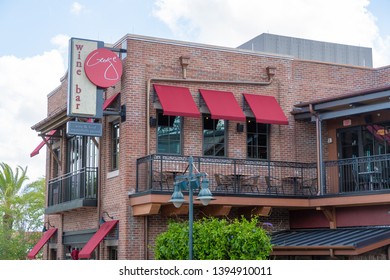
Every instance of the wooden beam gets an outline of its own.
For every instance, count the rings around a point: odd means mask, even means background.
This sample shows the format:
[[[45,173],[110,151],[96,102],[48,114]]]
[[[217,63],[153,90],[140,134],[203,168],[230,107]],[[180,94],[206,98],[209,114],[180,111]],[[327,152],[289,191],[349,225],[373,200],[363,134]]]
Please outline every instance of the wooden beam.
[[[201,208],[200,212],[204,214],[206,216],[226,216],[230,213],[232,206],[224,205],[209,205],[206,207]]]
[[[266,217],[270,216],[272,209],[272,207],[266,206],[260,206],[262,207],[257,207],[252,210],[252,214]]]
[[[329,222],[329,225],[331,229],[335,229],[337,227],[336,224],[336,211],[335,207],[317,207],[316,210],[318,210],[322,211],[325,216]]]
[[[50,152],[57,163],[60,169],[62,170],[62,166],[61,162],[55,153],[52,147],[52,146],[44,136],[43,135],[41,136],[43,140],[49,149]]]
[[[137,205],[132,207],[134,216],[140,216],[155,215],[159,213],[161,206],[161,204],[147,203],[149,204],[145,204]]]
[[[173,204],[166,204],[168,205],[164,205],[161,209],[161,214],[167,216],[172,216],[183,215],[188,214],[189,207],[188,204],[183,204],[180,208],[176,208]]]

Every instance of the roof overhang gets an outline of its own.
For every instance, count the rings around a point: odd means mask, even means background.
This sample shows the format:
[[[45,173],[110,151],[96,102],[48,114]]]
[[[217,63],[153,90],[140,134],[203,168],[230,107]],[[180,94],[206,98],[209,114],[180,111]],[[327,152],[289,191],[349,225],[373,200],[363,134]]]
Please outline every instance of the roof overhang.
[[[390,244],[390,227],[358,227],[354,228],[318,229],[290,230],[273,233],[271,240],[273,246],[273,250],[272,255],[284,256],[301,255],[328,255],[332,256],[343,255],[359,255]]]
[[[52,114],[30,128],[38,132],[40,132],[41,135],[45,135],[50,133],[50,131],[58,129],[60,127],[65,124],[70,120],[72,119],[71,117],[67,116],[66,108],[61,108]]]
[[[383,110],[390,109],[390,87],[386,87],[384,88],[379,88],[355,92],[330,98],[315,100],[294,105],[293,111],[291,112],[296,120],[313,120],[314,115],[318,116],[320,120],[327,120],[342,117],[373,112]]]

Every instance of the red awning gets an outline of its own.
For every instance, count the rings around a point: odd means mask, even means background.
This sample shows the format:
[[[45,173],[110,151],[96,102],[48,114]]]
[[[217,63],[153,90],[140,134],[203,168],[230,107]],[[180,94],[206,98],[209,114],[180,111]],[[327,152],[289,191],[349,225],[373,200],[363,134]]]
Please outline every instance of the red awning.
[[[200,118],[200,114],[199,110],[188,88],[162,85],[154,84],[154,89],[155,89],[162,107],[164,115],[175,116],[180,116]]]
[[[103,223],[97,231],[82,249],[79,253],[79,258],[81,259],[82,258],[86,259],[90,258],[91,254],[108,233],[109,233],[118,222],[118,220],[114,220]]]
[[[277,101],[273,96],[256,95],[250,94],[243,94],[256,119],[256,122],[261,123],[273,124],[286,125],[288,124],[288,120],[286,116]]]
[[[34,157],[35,155],[39,154],[40,149],[46,144],[46,142],[42,140],[42,142],[31,152],[30,157]],[[54,133],[55,135],[56,130],[53,130],[48,133],[49,136],[47,138],[46,136],[46,141],[49,140],[50,136],[52,136]]]
[[[200,89],[200,92],[211,114],[211,119],[220,119],[238,121],[245,121],[246,118],[232,92],[217,91]]]
[[[106,110],[113,102],[118,96],[121,93],[119,92],[115,94],[109,98],[105,100],[103,106],[103,110]]]
[[[56,232],[57,230],[57,228],[49,228],[51,229],[47,230],[39,241],[28,254],[27,257],[30,259],[34,259],[38,253],[41,249]]]

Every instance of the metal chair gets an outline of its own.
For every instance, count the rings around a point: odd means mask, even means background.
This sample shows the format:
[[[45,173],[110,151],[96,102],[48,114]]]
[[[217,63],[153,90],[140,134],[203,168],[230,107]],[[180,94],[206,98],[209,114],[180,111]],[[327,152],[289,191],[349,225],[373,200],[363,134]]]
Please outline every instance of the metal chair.
[[[317,190],[317,178],[310,178],[312,179],[303,180],[301,187],[303,195],[305,192],[305,190],[308,190],[310,194],[311,195],[312,195],[316,194]]]
[[[156,187],[160,189],[161,190],[171,190],[173,187],[173,178],[167,174],[166,173],[154,170],[153,172],[152,181],[152,188],[155,189]]]
[[[280,179],[273,177],[269,176],[265,176],[265,179],[267,187],[266,193],[271,193],[273,189],[277,195],[278,193],[278,189],[281,189],[283,194],[284,194],[284,190],[282,181]]]
[[[232,177],[228,175],[218,174],[214,174],[217,184],[216,191],[221,191],[223,190],[227,192],[230,190],[233,190],[234,185],[234,181]]]
[[[259,191],[258,186],[259,176],[246,176],[241,179],[240,184],[241,191],[246,190],[250,190],[250,192],[254,192],[255,189],[258,193]]]

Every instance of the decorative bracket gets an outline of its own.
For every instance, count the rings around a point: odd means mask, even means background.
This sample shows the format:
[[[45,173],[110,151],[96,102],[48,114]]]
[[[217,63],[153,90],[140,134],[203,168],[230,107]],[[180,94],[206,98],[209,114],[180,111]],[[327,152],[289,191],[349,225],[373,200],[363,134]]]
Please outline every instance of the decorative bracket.
[[[335,229],[336,227],[336,211],[335,207],[317,207],[316,210],[321,210],[329,222],[329,225],[331,229]]]

